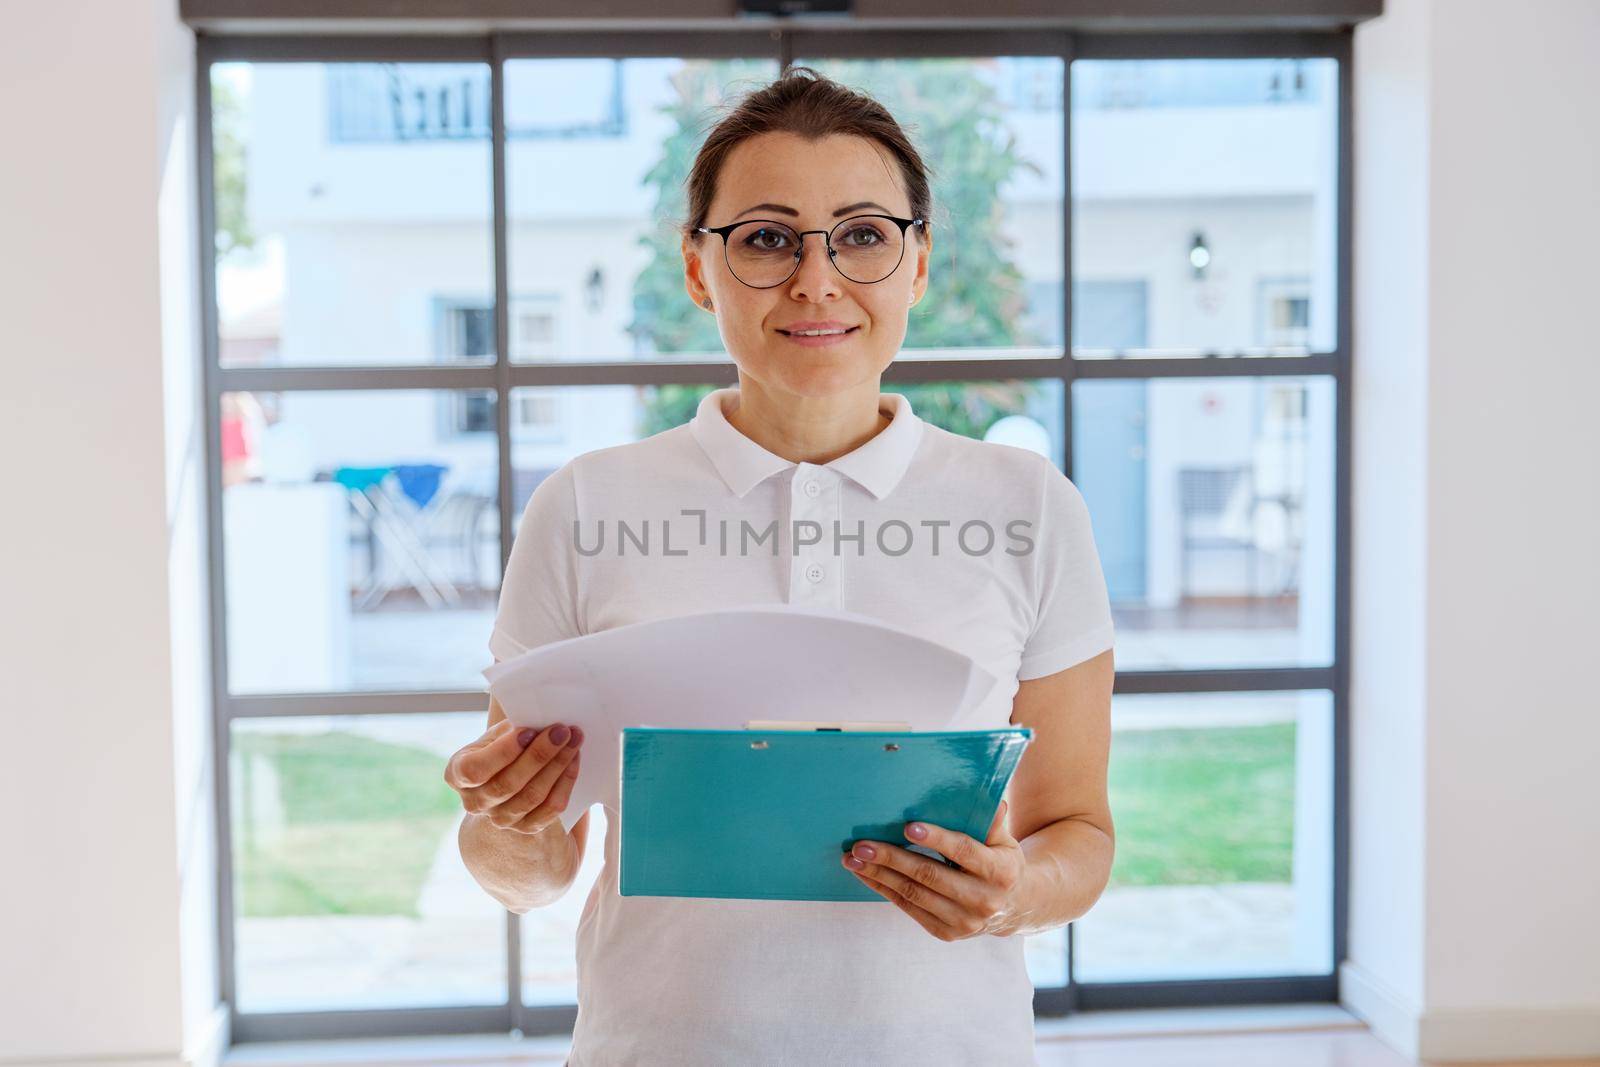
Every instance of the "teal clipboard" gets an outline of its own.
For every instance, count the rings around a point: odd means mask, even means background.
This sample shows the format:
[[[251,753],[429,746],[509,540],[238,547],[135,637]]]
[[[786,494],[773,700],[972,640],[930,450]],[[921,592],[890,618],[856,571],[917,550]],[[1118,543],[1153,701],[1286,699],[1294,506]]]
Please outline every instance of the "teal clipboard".
[[[1033,734],[1029,727],[960,731],[887,731],[712,730],[639,727],[621,731],[619,895],[797,900],[886,901],[841,865],[841,856],[860,838],[887,841],[942,860],[938,853],[904,838],[904,823],[918,819],[984,840],[1007,784]]]

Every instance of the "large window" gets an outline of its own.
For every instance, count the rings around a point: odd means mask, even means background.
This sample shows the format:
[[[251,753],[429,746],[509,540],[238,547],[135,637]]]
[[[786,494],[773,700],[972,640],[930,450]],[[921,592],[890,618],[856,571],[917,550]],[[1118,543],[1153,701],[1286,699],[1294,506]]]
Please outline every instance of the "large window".
[[[706,390],[736,380],[710,317],[687,304],[677,237],[687,167],[718,106],[799,62],[875,94],[906,124],[932,169],[937,255],[886,389],[908,393],[919,415],[954,432],[1039,450],[1072,477],[1088,499],[1119,631],[1111,788],[1120,841],[1111,886],[1083,921],[1027,943],[1041,1015],[1094,1006],[1333,998],[1342,943],[1349,324],[1347,37],[1237,35],[1187,51],[1180,36],[743,30],[698,36],[419,38],[354,54],[348,42],[202,38],[201,117],[212,503],[224,982],[236,1038],[568,1029],[575,1009],[574,929],[603,856],[596,845],[564,900],[518,918],[474,884],[456,852],[460,805],[440,779],[444,758],[484,728],[486,643],[517,519],[536,484],[572,457],[684,423]]]

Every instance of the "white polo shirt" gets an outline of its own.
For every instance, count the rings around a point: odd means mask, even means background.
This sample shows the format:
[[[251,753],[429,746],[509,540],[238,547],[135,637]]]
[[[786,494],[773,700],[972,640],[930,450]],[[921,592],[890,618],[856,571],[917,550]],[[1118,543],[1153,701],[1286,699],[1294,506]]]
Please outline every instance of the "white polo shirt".
[[[739,390],[725,387],[705,396],[691,422],[642,440],[579,455],[541,482],[528,501],[509,559],[489,649],[503,660],[545,643],[645,620],[725,607],[781,603],[839,608],[874,616],[968,654],[1006,683],[952,729],[1007,726],[1017,681],[1057,673],[1113,646],[1113,619],[1085,505],[1079,491],[1047,458],[1021,448],[972,440],[924,422],[902,394],[880,393],[880,407],[893,421],[864,445],[826,464],[794,463],[765,450],[726,421]],[[623,897],[617,893],[618,818],[607,818],[604,866],[584,908],[577,931],[579,1006],[569,1063],[574,1067],[625,1065],[1034,1064],[1032,995],[1020,936],[941,942],[888,902],[819,902]]]

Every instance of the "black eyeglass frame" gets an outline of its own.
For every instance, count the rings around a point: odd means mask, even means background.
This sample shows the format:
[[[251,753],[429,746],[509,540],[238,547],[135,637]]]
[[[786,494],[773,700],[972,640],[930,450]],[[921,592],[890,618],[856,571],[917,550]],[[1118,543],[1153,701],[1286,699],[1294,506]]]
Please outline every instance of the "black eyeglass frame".
[[[720,227],[695,227],[693,232],[715,234],[722,237],[725,263],[735,279],[751,288],[760,289],[774,288],[789,281],[797,271],[805,251],[804,236],[813,233],[822,234],[830,263],[841,276],[856,284],[877,284],[892,275],[903,261],[908,242],[906,231],[910,225],[926,226],[925,217],[903,218],[885,214],[864,213],[848,216],[826,231],[820,229],[801,231],[779,220],[760,218],[743,220]],[[847,275],[838,267],[835,259],[837,252],[831,241],[832,234],[841,226],[860,218],[877,218],[892,221],[900,227],[902,241],[899,258],[894,266],[881,278],[873,282],[862,282]],[[740,278],[728,259],[728,240],[732,231],[752,223],[772,223],[797,234],[797,246],[794,256],[794,264],[789,274],[779,281],[768,286],[754,286]]]

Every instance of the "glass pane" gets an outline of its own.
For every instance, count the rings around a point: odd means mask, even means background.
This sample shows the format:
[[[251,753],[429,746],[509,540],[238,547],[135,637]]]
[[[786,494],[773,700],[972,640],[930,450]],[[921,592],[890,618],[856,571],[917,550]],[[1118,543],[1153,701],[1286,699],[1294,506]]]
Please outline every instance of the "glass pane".
[[[212,68],[218,307],[223,366],[471,363],[494,358],[491,165],[488,66],[469,63],[224,63]]]
[[[481,391],[392,390],[228,393],[221,402],[229,688],[236,694],[418,688],[480,689],[491,658],[484,644],[494,615],[500,572],[494,393]]]
[[[1290,355],[1330,351],[1335,341],[1337,208],[1337,61],[1323,58],[1263,59],[1082,60],[1072,63],[1074,353],[1083,357],[1225,354]]]
[[[512,60],[505,65],[511,359],[519,363],[571,359],[727,359],[713,317],[694,305],[685,290],[679,230],[686,213],[685,182],[693,157],[714,119],[713,109],[777,76],[777,63],[769,59],[706,60],[581,58]]]
[[[1064,464],[1064,422],[1063,386],[1059,379],[938,382],[919,383],[885,382],[881,391],[906,394],[915,413],[924,421],[956,434],[1028,449],[1050,458],[1059,469]]]
[[[1063,60],[1053,57],[914,58],[910,59],[848,59],[798,58],[796,62],[865,92],[883,104],[907,132],[930,170],[933,246],[927,295],[911,312],[903,350],[920,358],[1060,356],[1064,342],[1062,280],[1064,275]]]
[[[1301,692],[1114,696],[1110,799],[1116,832],[1116,856],[1109,886],[1090,912],[1076,923],[1073,972],[1079,982],[1331,974],[1333,855],[1332,830],[1332,696],[1326,690]]]
[[[514,530],[519,527],[527,500],[540,482],[571,459],[590,451],[636,441],[691,420],[702,396],[718,386],[706,385],[621,386],[576,386],[516,388],[510,392],[511,414]]]
[[[506,913],[474,880],[461,861],[456,833],[464,812],[459,797],[442,779],[448,756],[484,731],[485,711],[439,714],[338,716],[235,721],[230,740],[231,824],[239,1009],[261,1012],[501,1004],[505,1001]]]
[[[1323,377],[1204,378],[1074,382],[1074,479],[1088,504],[1117,625],[1118,669],[1172,669],[1259,666],[1327,666],[1333,652],[1334,471],[1335,418],[1333,381]]]
[[[1038,989],[1060,988],[1066,986],[1068,972],[1066,927],[1061,927],[1038,934],[1024,936],[1026,966],[1032,983]]]

